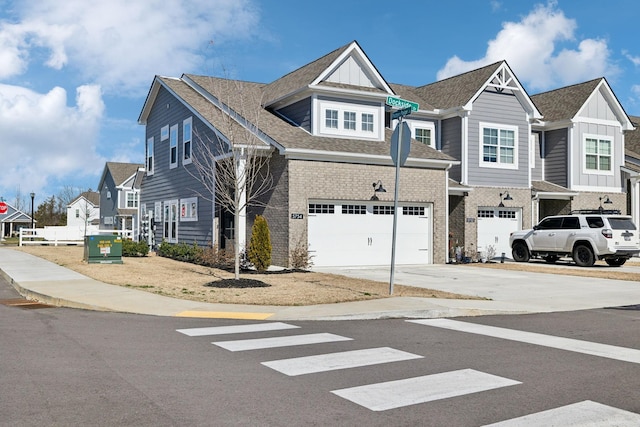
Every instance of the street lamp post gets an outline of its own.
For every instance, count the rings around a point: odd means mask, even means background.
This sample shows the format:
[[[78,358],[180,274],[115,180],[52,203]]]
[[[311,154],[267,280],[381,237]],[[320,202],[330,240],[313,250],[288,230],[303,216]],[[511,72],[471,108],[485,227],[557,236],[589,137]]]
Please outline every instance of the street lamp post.
[[[30,193],[31,199],[31,227],[32,233],[33,235],[34,223],[34,201],[35,193],[33,192]]]

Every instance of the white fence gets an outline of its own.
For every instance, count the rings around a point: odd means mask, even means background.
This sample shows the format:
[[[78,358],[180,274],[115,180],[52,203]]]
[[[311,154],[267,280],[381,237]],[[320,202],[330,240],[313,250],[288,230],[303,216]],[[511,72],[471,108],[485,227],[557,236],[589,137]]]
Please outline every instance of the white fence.
[[[133,230],[101,230],[96,226],[89,226],[86,231],[77,229],[79,227],[55,226],[33,229],[21,228],[19,236],[19,246],[28,245],[84,245],[84,235],[116,234],[129,239],[133,238]]]

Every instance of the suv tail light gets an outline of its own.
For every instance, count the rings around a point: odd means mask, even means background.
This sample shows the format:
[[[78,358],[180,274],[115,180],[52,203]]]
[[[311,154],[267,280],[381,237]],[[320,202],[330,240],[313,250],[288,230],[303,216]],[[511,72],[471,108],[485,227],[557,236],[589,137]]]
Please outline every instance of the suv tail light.
[[[613,237],[613,234],[611,229],[602,229],[602,231],[601,232],[604,237],[610,239]]]

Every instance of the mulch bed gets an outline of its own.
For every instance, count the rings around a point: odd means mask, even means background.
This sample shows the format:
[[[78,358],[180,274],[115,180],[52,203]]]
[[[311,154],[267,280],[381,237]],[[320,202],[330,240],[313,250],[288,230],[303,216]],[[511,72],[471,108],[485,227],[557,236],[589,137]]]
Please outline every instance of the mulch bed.
[[[207,287],[220,288],[249,288],[270,287],[271,285],[263,282],[259,280],[243,278],[238,279],[224,279],[207,283],[208,284],[203,285]]]

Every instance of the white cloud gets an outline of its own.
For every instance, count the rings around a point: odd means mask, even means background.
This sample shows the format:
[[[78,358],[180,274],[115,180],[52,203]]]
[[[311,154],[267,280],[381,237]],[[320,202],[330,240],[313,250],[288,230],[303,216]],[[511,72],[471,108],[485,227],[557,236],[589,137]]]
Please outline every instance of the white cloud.
[[[561,10],[557,8],[555,2],[550,2],[546,5],[538,5],[526,16],[518,22],[506,22],[494,39],[490,40],[484,57],[471,61],[465,61],[456,56],[449,59],[446,64],[438,73],[438,80],[506,59],[520,80],[527,83],[527,88],[535,91],[553,88],[575,83],[601,76],[614,74],[618,71],[609,60],[610,53],[607,44],[604,40],[586,39],[580,41],[574,49],[564,48],[558,52],[558,44],[575,42],[575,31],[577,27],[575,20],[567,18]]]
[[[21,3],[17,23],[3,22],[0,27],[0,79],[23,73],[31,60],[29,52],[37,47],[48,53],[44,65],[58,70],[68,66],[78,72],[86,82],[100,84],[105,92],[146,91],[154,74],[174,75],[198,69],[204,61],[204,49],[211,39],[221,44],[230,38],[245,38],[253,35],[258,16],[249,0],[179,0],[175,1],[155,0],[140,1],[122,0],[91,2],[84,0],[28,0]]]
[[[67,106],[67,92],[58,86],[43,95],[21,87],[0,84],[0,131],[2,135],[0,142],[0,150],[3,160],[2,186],[5,190],[20,187],[29,191],[38,191],[47,185],[48,181],[53,178],[58,179],[68,177],[72,179],[78,175],[94,173],[95,164],[104,164],[104,160],[96,154],[94,145],[104,111],[99,86],[82,86],[77,89],[75,106]]]

